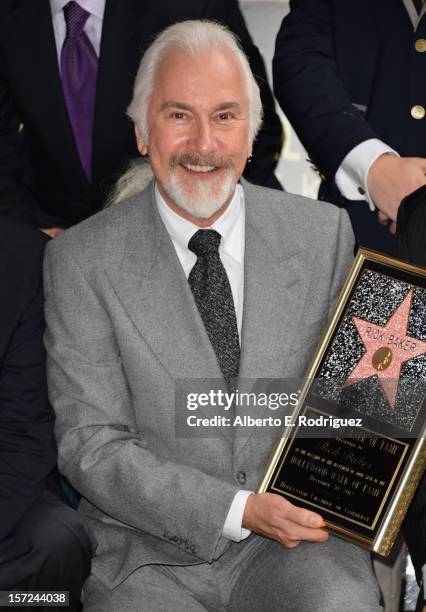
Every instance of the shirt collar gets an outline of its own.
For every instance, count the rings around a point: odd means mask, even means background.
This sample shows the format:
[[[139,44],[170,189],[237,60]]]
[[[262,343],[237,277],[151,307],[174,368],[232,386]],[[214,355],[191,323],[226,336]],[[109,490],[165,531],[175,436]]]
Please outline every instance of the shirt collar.
[[[422,2],[422,8],[419,14],[413,0],[402,0],[413,26],[413,30],[416,31],[418,26],[426,11],[426,6],[424,2]]]
[[[244,191],[239,183],[236,188],[232,199],[229,205],[223,214],[212,225],[204,229],[213,229],[220,233],[222,237],[220,249],[224,251],[238,263],[242,263],[243,259],[243,251],[238,240],[234,239],[236,235],[241,235],[241,225],[244,221],[243,213],[244,209]],[[155,197],[157,206],[161,217],[173,242],[181,260],[185,258],[192,253],[188,248],[189,239],[201,228],[186,219],[185,219],[172,210],[166,203],[160,193],[157,184],[155,186]]]
[[[105,8],[105,0],[78,0],[79,5],[92,14],[101,19],[103,19],[104,12]],[[64,7],[70,0],[50,0],[50,3],[52,16],[62,11]]]

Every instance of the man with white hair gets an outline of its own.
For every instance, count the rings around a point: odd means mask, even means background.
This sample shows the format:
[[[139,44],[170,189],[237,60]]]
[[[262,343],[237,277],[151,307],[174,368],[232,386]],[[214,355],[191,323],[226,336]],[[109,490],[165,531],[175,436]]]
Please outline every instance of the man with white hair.
[[[83,496],[79,511],[86,517],[99,545],[84,592],[84,611],[127,611],[278,610],[377,611],[381,609],[368,553],[324,532],[322,517],[273,494],[254,494],[277,435],[273,428],[261,437],[220,430],[215,437],[182,436],[174,427],[185,407],[174,404],[182,379],[214,380],[224,389],[234,388],[239,379],[289,378],[303,375],[351,259],[351,229],[344,212],[300,198],[239,182],[261,119],[260,95],[245,57],[227,29],[211,22],[193,21],[173,25],[157,37],[142,59],[130,108],[140,152],[148,157],[155,178],[145,190],[76,226],[49,246],[45,265],[50,392],[56,410],[60,469]]]

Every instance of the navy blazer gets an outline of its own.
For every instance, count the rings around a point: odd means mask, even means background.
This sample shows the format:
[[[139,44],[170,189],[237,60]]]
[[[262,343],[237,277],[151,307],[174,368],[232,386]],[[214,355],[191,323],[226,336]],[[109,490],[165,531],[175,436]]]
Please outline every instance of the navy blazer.
[[[54,414],[47,397],[45,366],[43,299],[41,276],[42,259],[47,237],[39,231],[24,227],[5,217],[0,216],[0,437],[0,542],[5,538],[37,499],[48,482],[55,480],[56,446],[54,436]]]
[[[426,52],[417,51],[415,45],[417,39],[426,39],[426,16],[422,17],[415,32],[403,0],[291,0],[289,14],[284,19],[277,38],[273,70],[275,93],[282,107],[312,159],[324,176],[323,197],[341,205],[347,205],[334,183],[335,174],[345,156],[358,144],[370,138],[379,138],[405,156],[426,156],[426,119],[415,120],[410,112],[413,105],[426,106]],[[426,477],[419,488],[405,522],[405,536],[420,581],[422,565],[426,563]],[[421,256],[411,234],[407,253],[412,261],[418,262],[425,249],[423,237]],[[375,218],[366,209],[365,222]]]
[[[398,254],[401,258],[418,265],[426,266],[426,186],[423,186],[402,201],[398,213],[397,226]],[[404,528],[404,534],[411,553],[418,577],[420,579],[420,569],[426,561],[426,473],[422,480],[413,503],[406,518]]]
[[[421,19],[416,32],[402,0],[291,0],[291,11],[283,22],[277,38],[274,62],[274,89],[278,100],[312,159],[324,176],[334,201],[342,199],[333,184],[335,174],[345,156],[353,147],[370,138],[379,138],[403,156],[426,156],[426,120],[415,120],[410,112],[413,105],[426,105],[426,53],[416,51],[415,40],[426,38],[426,16]]]

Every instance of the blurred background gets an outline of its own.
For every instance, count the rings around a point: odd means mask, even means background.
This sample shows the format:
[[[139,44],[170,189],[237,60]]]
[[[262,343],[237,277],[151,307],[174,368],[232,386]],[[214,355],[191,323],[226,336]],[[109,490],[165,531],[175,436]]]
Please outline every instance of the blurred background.
[[[289,11],[289,0],[245,0],[239,2],[251,34],[264,59],[270,82],[272,85],[272,60],[274,52],[275,40],[283,18]],[[318,176],[311,168],[307,160],[307,154],[278,105],[276,107],[283,122],[285,133],[285,142],[281,158],[276,171],[276,175],[287,191],[304,195],[316,199],[320,180]]]

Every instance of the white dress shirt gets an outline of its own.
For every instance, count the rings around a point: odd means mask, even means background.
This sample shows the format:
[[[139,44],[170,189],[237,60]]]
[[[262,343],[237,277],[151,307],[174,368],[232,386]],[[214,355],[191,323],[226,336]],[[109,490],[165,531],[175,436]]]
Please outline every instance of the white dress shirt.
[[[245,216],[244,199],[242,187],[238,184],[233,197],[225,212],[207,229],[215,229],[222,237],[219,249],[219,254],[230,283],[236,314],[239,337],[241,338],[244,282],[244,250]],[[201,228],[174,212],[166,203],[162,197],[156,184],[155,191],[156,201],[160,215],[171,238],[180,262],[187,278],[197,259],[196,255],[188,249],[188,243],[191,237]]]
[[[419,23],[426,11],[425,0],[422,0],[422,7],[420,13],[418,13],[415,5],[413,0],[402,0],[413,26],[413,31],[416,31]]]
[[[383,154],[387,153],[399,156],[397,152],[378,139],[368,139],[353,148],[344,158],[336,174],[335,179],[337,186],[344,197],[350,200],[367,200],[371,211],[375,211],[375,206],[369,193],[367,181],[369,171],[373,163]]]
[[[105,0],[78,0],[78,4],[83,8],[90,13],[90,14],[84,27],[84,31],[91,42],[97,56],[99,57],[101,40],[103,18],[105,6]],[[50,0],[51,14],[57,52],[59,69],[61,64],[60,60],[62,47],[66,36],[66,25],[63,8],[70,0]]]
[[[213,229],[220,233],[222,238],[219,248],[219,255],[228,277],[230,283],[236,314],[238,331],[241,345],[241,334],[243,310],[244,275],[245,221],[245,215],[244,194],[241,185],[237,185],[233,198],[225,211],[208,229]],[[156,185],[155,190],[155,198],[159,213],[170,236],[187,279],[197,259],[196,255],[188,249],[188,243],[191,237],[201,228],[174,212],[165,202]],[[236,493],[227,516],[222,532],[224,537],[238,542],[250,535],[250,531],[241,527],[246,501],[251,491],[240,490]]]

